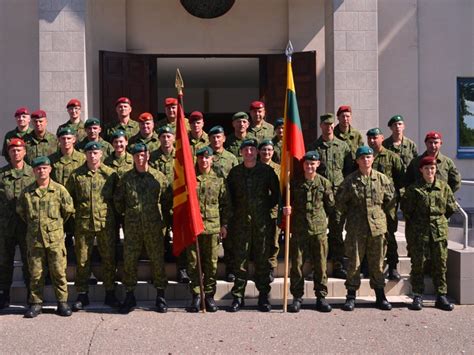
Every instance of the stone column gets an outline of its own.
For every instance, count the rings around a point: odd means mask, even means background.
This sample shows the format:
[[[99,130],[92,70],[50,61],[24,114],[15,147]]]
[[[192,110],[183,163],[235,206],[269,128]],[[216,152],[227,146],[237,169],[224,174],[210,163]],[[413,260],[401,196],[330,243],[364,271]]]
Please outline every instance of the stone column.
[[[333,49],[326,53],[326,72],[328,84],[326,88],[328,92],[326,102],[328,108],[333,108],[335,112],[339,106],[347,104],[353,107],[353,123],[355,127],[363,131],[379,125],[378,110],[378,47],[377,0],[327,0],[325,9],[326,17],[326,48]]]
[[[49,121],[48,125],[51,132],[55,133],[56,127],[67,120],[66,103],[72,98],[76,98],[82,101],[82,118],[87,117],[86,72],[85,32],[86,28],[85,24],[87,4],[87,0],[38,0],[39,18],[39,45],[40,107],[47,112]]]

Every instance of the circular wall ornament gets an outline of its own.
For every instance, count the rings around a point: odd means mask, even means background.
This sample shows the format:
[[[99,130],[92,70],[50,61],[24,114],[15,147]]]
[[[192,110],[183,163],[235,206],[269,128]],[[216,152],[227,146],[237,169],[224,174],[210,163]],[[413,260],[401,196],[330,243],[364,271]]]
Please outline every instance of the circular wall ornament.
[[[225,14],[231,9],[235,2],[235,0],[180,0],[181,4],[185,8],[187,12],[196,17],[207,19],[219,17]]]

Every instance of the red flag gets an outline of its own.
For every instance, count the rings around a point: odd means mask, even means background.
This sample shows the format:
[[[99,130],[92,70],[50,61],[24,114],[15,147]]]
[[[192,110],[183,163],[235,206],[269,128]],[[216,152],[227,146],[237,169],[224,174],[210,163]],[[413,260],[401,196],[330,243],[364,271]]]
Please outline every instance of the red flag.
[[[176,126],[176,151],[174,163],[173,202],[173,253],[176,257],[187,247],[195,242],[198,235],[204,231],[204,227],[197,195],[197,183],[193,159],[191,152],[188,136],[186,129],[184,114],[182,106],[182,92],[178,96],[178,106]]]

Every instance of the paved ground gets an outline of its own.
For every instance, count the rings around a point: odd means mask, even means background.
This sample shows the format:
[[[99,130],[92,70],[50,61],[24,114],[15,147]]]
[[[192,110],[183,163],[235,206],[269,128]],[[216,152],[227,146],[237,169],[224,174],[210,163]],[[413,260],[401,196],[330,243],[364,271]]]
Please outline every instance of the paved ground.
[[[259,313],[254,307],[235,314],[228,313],[223,310],[213,314],[188,314],[181,308],[173,308],[166,314],[159,314],[144,307],[125,316],[108,312],[98,305],[87,312],[74,313],[71,318],[60,318],[50,309],[35,319],[31,320],[22,318],[23,309],[18,307],[11,308],[6,312],[0,313],[0,354],[21,353],[167,353],[313,353],[317,352],[350,353],[474,353],[474,306],[457,306],[453,312],[445,312],[434,309],[429,302],[422,312],[408,311],[404,302],[395,303],[392,312],[384,312],[371,308],[369,304],[362,304],[352,313],[343,312],[338,304],[331,314],[322,314],[313,310],[309,304],[298,314],[282,314],[281,308],[266,314]]]

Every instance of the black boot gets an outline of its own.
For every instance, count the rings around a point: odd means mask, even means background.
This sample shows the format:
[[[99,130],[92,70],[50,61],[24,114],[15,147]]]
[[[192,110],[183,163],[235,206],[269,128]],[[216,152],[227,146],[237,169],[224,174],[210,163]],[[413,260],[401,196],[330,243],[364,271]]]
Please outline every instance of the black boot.
[[[31,304],[29,308],[26,312],[24,316],[26,318],[34,318],[38,316],[42,311],[42,304]]]
[[[447,311],[451,311],[454,309],[454,305],[448,301],[446,295],[438,295],[435,303],[435,307],[439,309]]]
[[[190,279],[187,273],[187,270],[185,269],[179,269],[178,271],[177,278],[177,282],[179,283],[188,284],[190,281]]]
[[[214,299],[214,296],[212,295],[206,295],[205,298],[205,303],[206,309],[207,311],[212,313],[217,311],[218,309],[218,307]]]
[[[185,310],[191,313],[196,313],[200,311],[201,299],[200,295],[196,294],[193,294],[191,304]]]
[[[0,290],[0,309],[5,309],[3,308],[9,307],[10,301],[10,299],[9,290]]]
[[[156,309],[157,312],[162,313],[166,313],[168,309],[168,306],[165,299],[165,294],[164,289],[157,289],[157,295],[155,304],[157,308]]]
[[[416,295],[413,297],[413,301],[412,303],[409,307],[410,311],[411,310],[417,311],[422,310],[423,306],[423,303],[422,296],[418,295]]]
[[[268,294],[261,293],[259,294],[258,303],[258,307],[259,311],[264,312],[270,312],[271,310],[271,305],[268,298]]]
[[[294,298],[292,304],[288,305],[288,312],[294,313],[298,313],[300,311],[302,303],[303,302],[301,298]]]
[[[68,317],[72,315],[72,311],[67,302],[58,302],[57,306],[57,310],[56,313],[61,316],[64,317]]]
[[[374,290],[376,295],[376,307],[381,310],[385,310],[389,311],[392,309],[392,305],[390,304],[386,298],[385,293],[383,288],[379,288]]]
[[[76,312],[80,310],[83,310],[85,306],[89,305],[90,301],[89,303],[88,293],[86,292],[84,293],[79,293],[77,298],[76,302],[73,303],[72,307],[72,311]]]
[[[230,270],[226,270],[226,281],[229,282],[233,283],[234,282],[236,278],[234,272],[233,272]]]
[[[401,278],[401,276],[397,270],[396,265],[394,266],[389,266],[387,272],[387,279],[390,280],[399,281]]]
[[[120,308],[121,305],[115,294],[115,291],[113,290],[107,290],[106,293],[105,297],[104,304],[109,306],[113,308]]]
[[[127,314],[134,309],[135,306],[136,308],[136,301],[133,290],[126,293],[126,296],[124,301],[120,307],[119,312],[123,314]]]
[[[347,291],[346,300],[342,308],[345,311],[353,311],[355,307],[356,291],[354,290],[349,290]]]
[[[233,301],[229,309],[230,312],[236,312],[240,311],[241,308],[244,307],[244,302],[243,298],[234,297]]]
[[[317,298],[316,306],[316,310],[319,310],[317,311],[328,313],[332,311],[332,308],[328,303],[325,298]]]

